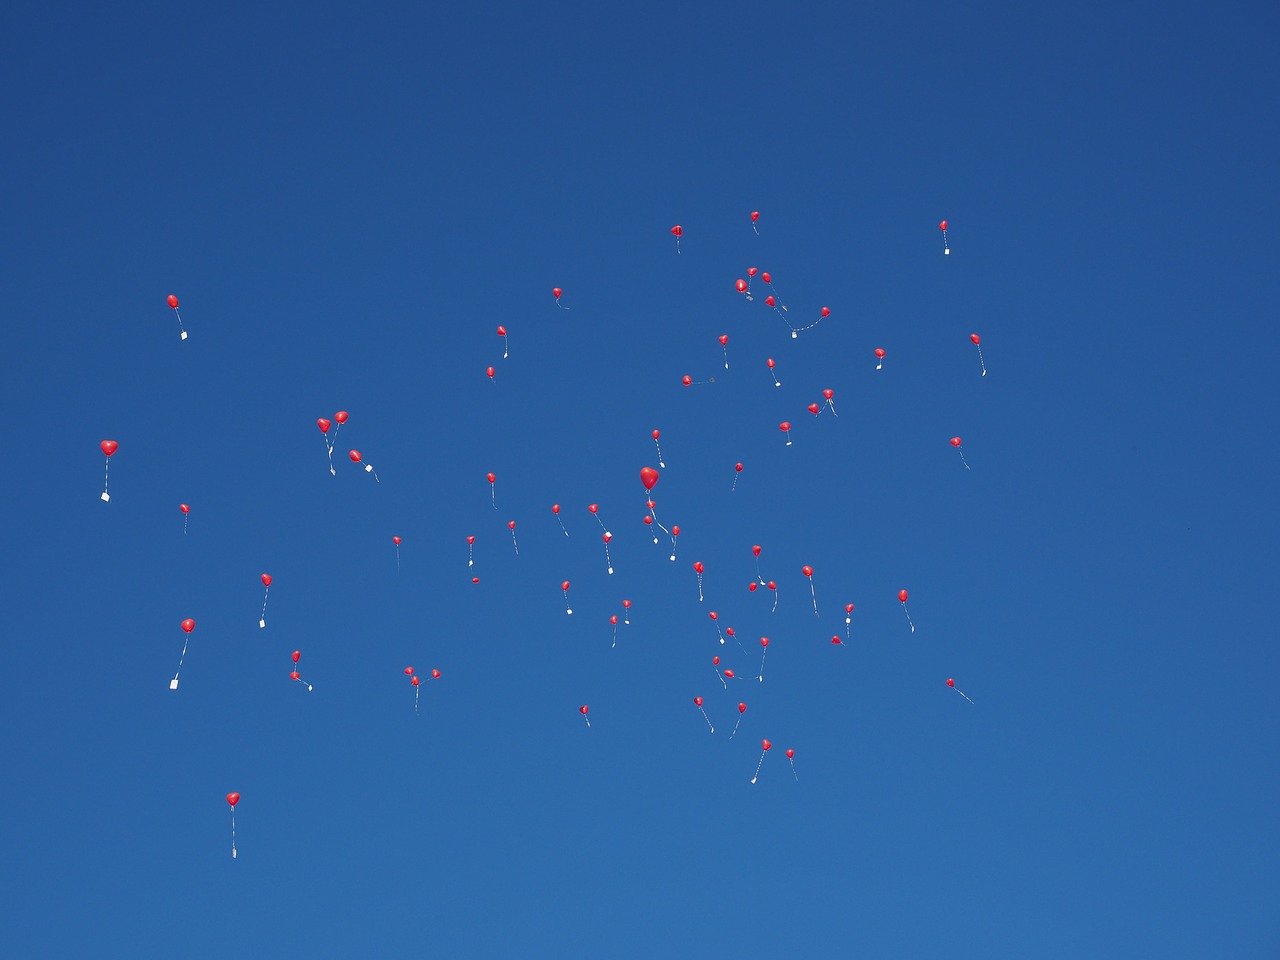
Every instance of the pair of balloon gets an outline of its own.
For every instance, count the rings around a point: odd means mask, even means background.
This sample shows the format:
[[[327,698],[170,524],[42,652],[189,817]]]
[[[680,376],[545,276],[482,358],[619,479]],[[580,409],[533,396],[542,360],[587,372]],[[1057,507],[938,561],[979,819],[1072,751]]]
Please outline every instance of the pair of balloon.
[[[332,424],[328,419],[322,418],[318,418],[317,425],[323,434],[327,434]],[[345,424],[349,418],[348,412],[344,411],[338,411],[334,416],[334,420],[340,425]]]

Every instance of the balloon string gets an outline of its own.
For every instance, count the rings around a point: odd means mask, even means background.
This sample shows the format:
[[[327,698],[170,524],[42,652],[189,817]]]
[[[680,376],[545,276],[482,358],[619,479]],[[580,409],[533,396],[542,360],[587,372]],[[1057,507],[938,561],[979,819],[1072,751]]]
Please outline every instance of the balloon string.
[[[813,606],[815,617],[818,617],[819,615],[816,603],[816,593],[811,577],[810,579],[811,589],[811,593],[813,600]]]
[[[184,536],[187,535],[187,528],[188,524],[189,516],[188,514],[184,514]]]
[[[190,636],[188,633],[185,640],[178,667],[175,673],[174,682],[177,683],[181,667],[183,664],[188,647]]]
[[[833,416],[838,416],[835,410],[833,401],[829,399],[825,402],[827,402],[827,406],[832,410]]]
[[[915,631],[914,625],[907,610],[905,603],[903,606],[904,612],[906,614],[909,624],[911,628],[911,632],[914,633]]]
[[[758,581],[760,585],[766,585],[766,582],[762,575],[760,568],[758,555],[756,558],[757,572]]]
[[[851,642],[850,628],[851,624],[851,618],[846,616],[846,641]]]
[[[311,684],[299,677],[298,680],[299,683],[306,686],[309,693],[313,690],[313,686]]]
[[[962,449],[958,448],[961,458],[962,462],[967,470],[971,469],[967,462]]]
[[[675,535],[673,534],[671,538],[672,544],[671,553],[669,558],[673,563],[676,559],[676,554],[677,544]]]
[[[473,567],[473,545],[469,543],[469,552],[468,567]]]
[[[267,606],[269,591],[269,585],[264,590],[264,602],[260,618],[260,628],[265,627],[265,614]]]
[[[235,837],[235,831],[234,808],[232,808],[231,819],[231,846],[233,859],[237,858],[236,842]]]
[[[569,536],[569,532],[567,530],[564,526],[562,519],[556,513],[556,518],[561,527],[564,534],[567,538]]]
[[[512,532],[513,546],[515,553],[517,557],[519,553],[518,548],[518,543],[513,529]]]
[[[186,339],[186,334],[184,326],[182,322],[179,310],[175,306],[174,311],[179,323],[181,335],[180,339]]]
[[[737,720],[733,731],[729,739],[731,739],[735,736],[738,729],[740,725],[742,714],[740,714]]]
[[[714,727],[709,719],[704,708],[700,706],[699,709],[707,723],[711,734],[714,734]]]
[[[980,362],[982,370],[982,376],[985,377],[987,373],[980,344],[977,347],[979,354]]]
[[[491,484],[491,501],[494,509],[496,510],[496,484]]]
[[[586,723],[587,728],[590,729],[591,725],[589,719],[586,715],[587,714],[583,714],[584,720]]]
[[[334,466],[332,457],[333,447],[330,443],[327,437],[324,437],[329,463],[331,474],[332,476],[336,476],[336,470]]]
[[[697,577],[698,583],[699,597],[699,601],[702,602],[704,600],[702,588],[702,575],[698,573]]]
[[[763,669],[765,664],[765,660],[767,656],[767,649],[766,647],[762,655],[762,659],[758,678],[759,682],[763,682]]]
[[[757,783],[758,776],[765,756],[767,751],[763,751],[759,762],[757,768],[755,775],[752,777],[751,782],[753,784]]]
[[[793,775],[798,783],[798,774],[794,764],[794,760],[790,761],[793,771]]]
[[[727,683],[721,674],[718,668],[715,669],[715,674],[722,684],[722,685],[727,691]]]
[[[110,459],[107,457],[104,473],[104,489],[102,499],[105,501],[109,500],[108,490],[109,480],[109,469]]]
[[[503,359],[508,358],[508,345],[509,347],[508,339],[506,334],[503,335],[504,343],[504,350]]]
[[[774,379],[775,383],[775,387],[780,387],[781,383],[777,376],[775,371],[771,367],[770,371]]]
[[[774,604],[771,613],[777,612],[776,611],[778,603],[778,590],[774,589],[775,597]]]
[[[660,445],[657,439],[655,437],[655,444],[657,451],[659,462],[659,466],[665,469],[666,466],[661,452]]]
[[[735,471],[733,482],[731,486],[731,493],[736,491],[736,484],[739,474],[739,473]]]
[[[375,482],[380,483],[380,479],[371,464],[365,464],[365,468],[366,472],[373,474],[375,478]]]
[[[614,569],[612,565],[609,550],[608,543],[604,542],[604,548],[606,559],[607,572],[610,576],[614,573]]]
[[[419,713],[419,706],[420,686],[415,686],[415,713]]]

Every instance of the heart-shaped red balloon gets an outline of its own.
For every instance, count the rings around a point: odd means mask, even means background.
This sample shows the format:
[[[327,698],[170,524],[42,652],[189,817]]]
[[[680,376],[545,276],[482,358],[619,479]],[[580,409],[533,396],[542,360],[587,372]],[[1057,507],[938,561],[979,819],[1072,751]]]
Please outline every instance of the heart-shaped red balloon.
[[[109,457],[115,453],[119,446],[118,442],[111,440],[104,440],[100,443],[100,447],[104,454]]]
[[[647,490],[651,490],[655,486],[659,479],[659,472],[655,469],[647,466],[640,469],[640,474],[641,482]]]

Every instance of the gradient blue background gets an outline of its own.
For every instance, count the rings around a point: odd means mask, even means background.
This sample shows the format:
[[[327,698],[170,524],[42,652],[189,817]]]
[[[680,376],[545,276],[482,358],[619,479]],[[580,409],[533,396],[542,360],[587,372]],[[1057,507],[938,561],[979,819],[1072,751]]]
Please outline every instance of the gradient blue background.
[[[5,952],[14,956],[907,957],[1277,956],[1276,592],[1277,10],[1273,4],[888,5],[453,6],[398,4],[357,12],[348,5],[6,5],[0,24],[5,126],[3,207],[5,636],[1,671]],[[794,342],[772,312],[731,289],[751,264],[772,271],[797,323],[829,304],[832,317]],[[637,473],[664,434],[658,517],[682,525],[678,562],[646,538]],[[725,662],[754,676],[757,637],[772,637],[765,682],[719,687],[711,608],[750,645]],[[337,450],[362,449],[381,484],[343,460],[331,478],[314,419],[350,410]],[[403,666],[442,670],[415,717]],[[782,594],[748,593],[754,542]],[[178,693],[167,690],[188,615],[198,621]],[[117,439],[109,505],[98,500],[105,437]],[[845,602],[857,603],[852,647],[832,647]],[[616,650],[607,620],[625,596],[636,603]],[[608,577],[590,501],[616,534]],[[266,630],[257,629],[263,570],[275,576]],[[241,792],[234,862],[224,793]],[[182,344],[165,295],[178,293],[191,339]],[[840,419],[803,411],[831,386]],[[815,620],[800,565],[811,564],[822,618]],[[312,695],[286,680],[295,647]],[[775,743],[756,786],[748,784],[766,735]],[[698,603],[692,560],[706,563],[706,603]],[[980,379],[972,332],[981,332],[990,376]],[[739,736],[728,740],[737,699],[750,703]],[[476,535],[476,587],[466,566],[466,534]],[[895,597],[910,589],[913,637]],[[946,441],[962,434],[970,473]],[[690,702],[705,696],[715,737]],[[728,372],[715,337],[730,333]]]

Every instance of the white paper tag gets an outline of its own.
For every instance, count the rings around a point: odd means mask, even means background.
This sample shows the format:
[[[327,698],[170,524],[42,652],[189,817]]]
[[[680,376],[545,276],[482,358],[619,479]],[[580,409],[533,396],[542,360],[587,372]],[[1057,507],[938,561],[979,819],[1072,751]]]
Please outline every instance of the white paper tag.
[[[182,340],[186,340],[188,336],[187,332],[183,331],[180,336],[181,341]]]
[[[260,620],[259,624],[260,628],[265,628],[265,619],[260,619]]]
[[[104,491],[101,495],[101,499],[105,502],[109,502],[110,498],[109,494]]]
[[[170,681],[169,689],[174,690],[178,689],[179,681],[176,677]]]

